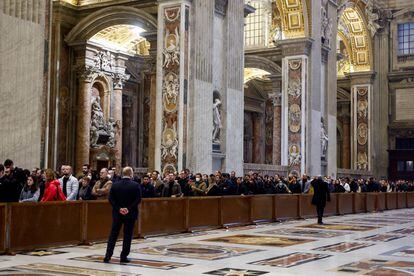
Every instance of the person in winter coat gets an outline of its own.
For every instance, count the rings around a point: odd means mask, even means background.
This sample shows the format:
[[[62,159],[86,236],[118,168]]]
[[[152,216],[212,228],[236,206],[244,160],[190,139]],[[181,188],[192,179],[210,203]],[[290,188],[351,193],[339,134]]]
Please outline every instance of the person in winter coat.
[[[330,199],[330,194],[328,186],[326,182],[322,180],[321,176],[316,177],[311,183],[312,186],[314,190],[314,192],[312,200],[312,205],[316,206],[317,215],[318,219],[317,223],[319,224],[323,224],[322,218],[323,218],[324,209],[328,200],[329,203]]]
[[[66,199],[59,182],[55,177],[55,173],[51,169],[47,169],[45,172],[46,181],[44,194],[42,199],[41,202],[54,201],[65,201]]]
[[[27,181],[21,192],[19,202],[37,202],[39,198],[40,192],[40,190],[37,185],[37,179],[35,176],[31,175],[32,176],[28,176]]]

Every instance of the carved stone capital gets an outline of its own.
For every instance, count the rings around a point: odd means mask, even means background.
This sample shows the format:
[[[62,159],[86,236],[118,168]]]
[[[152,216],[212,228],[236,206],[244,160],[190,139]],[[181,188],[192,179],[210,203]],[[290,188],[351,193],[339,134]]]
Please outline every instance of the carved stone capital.
[[[300,55],[307,55],[309,56],[311,52],[312,44],[314,40],[310,38],[300,38],[298,39],[291,39],[281,40],[279,43],[281,47],[282,51],[282,55],[283,57]]]
[[[80,82],[92,82],[93,79],[95,74],[97,73],[95,69],[91,67],[87,66],[82,66],[77,68],[76,69],[76,74]]]
[[[269,93],[269,98],[271,99],[274,106],[281,106],[282,95],[283,94],[279,92]]]
[[[220,16],[225,17],[227,12],[228,0],[215,0],[215,14],[216,14]]]
[[[114,74],[113,75],[112,80],[113,78],[113,83],[114,89],[122,89],[124,84],[130,77],[131,76],[127,74],[123,74],[118,73]]]

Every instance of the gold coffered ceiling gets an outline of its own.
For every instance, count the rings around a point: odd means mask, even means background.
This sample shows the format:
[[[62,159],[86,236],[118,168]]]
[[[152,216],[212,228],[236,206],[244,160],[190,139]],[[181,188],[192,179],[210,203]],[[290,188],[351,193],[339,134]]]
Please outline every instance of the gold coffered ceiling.
[[[139,27],[131,25],[115,25],[110,27],[109,27],[102,30],[93,36],[89,41],[90,41],[114,50],[121,51],[133,54],[147,55],[148,49],[148,43],[144,37],[140,36],[141,33],[145,31],[145,30]]]
[[[108,2],[118,2],[120,1],[110,0],[56,0],[54,1],[65,2],[75,6],[82,6],[98,4]]]
[[[304,11],[308,11],[304,7],[304,0],[278,0],[276,1],[282,20],[283,38],[292,38],[305,37],[306,33],[305,27],[307,23],[307,16],[304,15]]]
[[[265,79],[266,77],[266,76],[270,75],[270,73],[264,70],[256,68],[245,68],[244,71],[244,83],[246,83],[251,80],[254,79]]]
[[[342,66],[342,70],[338,65],[338,74],[343,75],[346,71],[353,72],[367,71],[371,70],[371,61],[372,57],[371,50],[371,42],[363,16],[363,15],[357,6],[353,6],[345,9],[339,20],[338,29],[338,42],[342,41],[345,47],[340,51],[344,58],[349,58],[347,69]],[[342,51],[345,50],[346,54]]]

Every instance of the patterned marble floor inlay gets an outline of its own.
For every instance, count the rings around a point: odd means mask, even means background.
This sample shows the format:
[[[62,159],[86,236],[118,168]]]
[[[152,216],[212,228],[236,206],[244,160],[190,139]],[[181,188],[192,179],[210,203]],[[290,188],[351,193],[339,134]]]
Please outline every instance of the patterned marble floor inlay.
[[[360,225],[342,224],[338,224],[326,223],[321,225],[317,224],[313,224],[298,226],[296,227],[305,228],[325,229],[332,230],[336,230],[355,231],[368,231],[373,230],[378,228],[379,227],[364,225]]]
[[[130,263],[125,264],[121,264],[123,265],[150,268],[166,270],[169,270],[182,267],[190,266],[191,264],[173,262],[153,260],[130,258]],[[104,258],[104,255],[90,255],[92,256],[79,257],[71,258],[71,260],[76,260],[80,261],[93,262],[102,263]],[[111,264],[120,264],[120,259],[116,257],[112,257],[111,262]]]
[[[121,264],[118,257],[122,249],[122,239],[117,243],[111,263],[102,263],[106,248],[106,242],[101,242],[90,245],[68,245],[22,253],[12,256],[0,256],[0,275],[25,275],[72,276],[77,275],[116,276],[146,275],[153,276],[170,276],[223,275],[231,276],[282,275],[328,276],[341,275],[372,275],[387,276],[414,275],[414,209],[400,209],[388,211],[334,216],[324,218],[325,225],[316,225],[314,218],[237,227],[151,237],[144,239],[133,239],[130,257],[131,263]]]
[[[372,259],[355,262],[341,266],[333,271],[343,273],[350,273],[360,275],[384,275],[395,276],[414,275],[414,262],[398,261]]]
[[[52,250],[37,250],[33,251],[20,253],[22,255],[35,256],[39,257],[55,255],[67,253],[67,252]]]
[[[343,236],[349,234],[350,234],[350,232],[340,231],[324,231],[312,229],[300,229],[284,228],[286,229],[281,229],[269,230],[261,232],[259,233],[274,235],[279,235],[296,236],[303,237],[322,238],[330,238]]]
[[[313,242],[315,240],[307,239],[302,239],[283,237],[274,236],[252,235],[240,234],[242,235],[237,235],[221,237],[203,240],[204,241],[214,242],[231,243],[247,245],[268,246],[285,247],[309,242]]]
[[[394,250],[383,253],[382,255],[392,256],[403,257],[413,258],[414,261],[414,246],[405,246]]]
[[[224,268],[222,269],[216,270],[208,272],[202,273],[205,274],[212,275],[231,276],[257,276],[267,274],[268,272],[252,270],[239,269],[231,268]]]
[[[371,246],[373,246],[373,244],[362,243],[356,242],[341,242],[343,243],[339,243],[331,245],[324,246],[313,249],[314,250],[319,251],[323,251],[336,252],[345,253],[353,251]]]
[[[398,239],[403,238],[403,237],[399,235],[381,234],[376,234],[378,235],[374,235],[357,239],[357,240],[364,241],[381,242],[387,242]]]
[[[5,270],[0,270],[0,273],[9,273],[3,275],[67,275],[83,275],[106,276],[130,276],[134,275],[136,276],[141,275],[136,273],[122,272],[118,272],[106,270],[94,269],[72,266],[62,265],[43,263],[36,263],[32,264],[14,266]]]
[[[331,256],[326,254],[304,253],[297,252],[289,254],[262,260],[250,263],[250,264],[259,265],[263,265],[270,266],[287,268],[300,265],[306,263],[330,257]]]
[[[193,244],[177,243],[179,244],[164,245],[139,249],[131,250],[135,253],[155,255],[160,255],[176,257],[190,258],[210,260],[217,260],[261,251],[262,250],[251,249],[236,247],[228,247],[209,245],[197,244]]]

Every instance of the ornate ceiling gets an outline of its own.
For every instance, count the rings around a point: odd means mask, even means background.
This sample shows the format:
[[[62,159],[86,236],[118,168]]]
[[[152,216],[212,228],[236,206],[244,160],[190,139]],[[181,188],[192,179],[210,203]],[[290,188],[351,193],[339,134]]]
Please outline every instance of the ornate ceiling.
[[[338,63],[338,74],[342,75],[345,73],[365,71],[371,70],[371,43],[370,38],[363,15],[358,7],[354,6],[346,8],[340,18],[338,25],[338,52],[339,50],[342,58]]]
[[[89,41],[95,43],[99,44],[106,47],[114,50],[126,52],[131,54],[148,55],[148,48],[149,44],[144,37],[139,35],[145,30],[139,27],[131,25],[115,25],[110,27],[109,27],[102,30],[93,36]]]
[[[65,2],[72,5],[77,6],[83,6],[97,4],[108,2],[116,2],[113,0],[53,0],[56,1]]]
[[[304,14],[304,3],[307,3],[303,0],[276,0],[277,5],[281,18],[283,38],[292,38],[303,37],[306,35],[306,31],[305,27],[307,23],[307,18]]]
[[[244,82],[245,84],[251,80],[254,79],[266,79],[266,76],[270,75],[270,73],[264,70],[256,68],[245,68],[244,71]]]
[[[381,7],[387,9],[397,10],[398,9],[409,8],[414,6],[414,1],[412,0],[376,0],[375,2]]]

